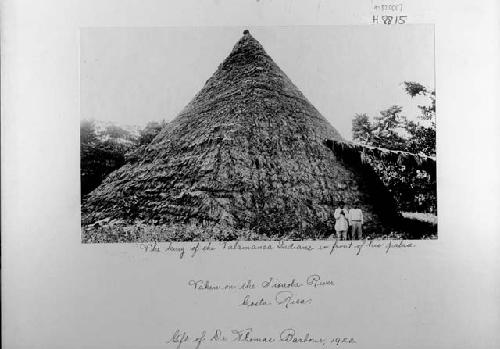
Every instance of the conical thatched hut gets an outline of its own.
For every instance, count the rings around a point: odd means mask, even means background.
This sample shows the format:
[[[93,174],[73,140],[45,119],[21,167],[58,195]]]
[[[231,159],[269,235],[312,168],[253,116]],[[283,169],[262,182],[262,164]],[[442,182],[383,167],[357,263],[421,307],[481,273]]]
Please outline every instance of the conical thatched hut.
[[[82,224],[89,225],[98,221],[118,219],[130,222],[138,221],[156,225],[180,223],[207,227],[219,226],[237,229],[248,229],[261,234],[297,231],[307,240],[310,231],[322,232],[326,236],[333,226],[333,212],[337,201],[344,200],[349,205],[358,200],[365,214],[366,229],[381,229],[386,216],[395,212],[372,187],[373,182],[366,179],[364,174],[342,162],[325,144],[325,139],[342,140],[340,135],[313,106],[249,33],[245,31],[228,56],[201,90],[176,118],[165,127],[148,146],[140,150],[133,160],[108,176],[104,182],[85,199],[82,209]]]

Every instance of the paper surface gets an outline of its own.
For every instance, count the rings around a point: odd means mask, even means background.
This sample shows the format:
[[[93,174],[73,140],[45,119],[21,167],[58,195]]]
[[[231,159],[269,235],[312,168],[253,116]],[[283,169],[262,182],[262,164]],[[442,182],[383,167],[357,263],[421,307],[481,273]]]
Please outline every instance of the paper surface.
[[[236,347],[301,348],[339,347],[366,348],[495,348],[500,346],[499,277],[499,225],[496,218],[499,208],[499,125],[498,116],[499,67],[498,4],[493,1],[475,5],[467,2],[401,2],[408,24],[435,24],[435,85],[438,97],[438,189],[439,239],[413,242],[411,247],[337,246],[332,250],[332,242],[303,242],[301,248],[284,248],[274,241],[268,249],[237,248],[219,243],[209,248],[206,243],[148,244],[82,244],[80,237],[79,165],[80,77],[80,29],[91,27],[171,27],[212,26],[259,27],[319,25],[375,25],[373,15],[383,15],[372,0],[354,4],[346,1],[257,1],[170,2],[108,1],[3,2],[2,15],[2,341],[5,348],[197,348],[232,348]],[[292,338],[301,338],[306,343],[295,343]]]

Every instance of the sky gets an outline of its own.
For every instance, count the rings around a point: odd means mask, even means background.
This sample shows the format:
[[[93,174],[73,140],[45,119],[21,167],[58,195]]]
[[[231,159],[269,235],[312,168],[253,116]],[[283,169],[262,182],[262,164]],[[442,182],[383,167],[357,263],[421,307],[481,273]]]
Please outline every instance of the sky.
[[[352,119],[356,113],[366,113],[372,117],[394,104],[403,106],[403,115],[414,120],[419,113],[417,105],[428,103],[423,97],[412,98],[405,93],[402,85],[402,81],[415,81],[434,89],[434,27],[430,25],[375,26],[361,25],[354,26],[237,27],[165,27],[143,28],[83,28],[80,34],[80,101],[81,119],[91,119],[119,124],[144,126],[149,121],[172,120],[195,95],[231,51],[245,28],[261,43],[266,51],[325,118],[347,139],[351,139]]]

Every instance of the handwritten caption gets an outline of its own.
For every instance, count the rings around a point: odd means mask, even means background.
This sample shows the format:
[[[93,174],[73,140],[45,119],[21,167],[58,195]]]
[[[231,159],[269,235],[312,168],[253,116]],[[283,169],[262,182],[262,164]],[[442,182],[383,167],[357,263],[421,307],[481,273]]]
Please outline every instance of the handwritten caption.
[[[271,242],[267,241],[257,242],[246,241],[216,242],[170,242],[162,243],[154,241],[152,242],[139,243],[138,245],[141,250],[146,253],[157,253],[175,254],[181,259],[188,257],[194,258],[195,257],[212,253],[228,252],[293,251],[307,253],[324,253],[332,256],[341,251],[349,251],[358,256],[365,250],[379,250],[387,254],[394,250],[408,250],[416,247],[415,243],[404,240],[368,240],[346,241],[333,240],[333,241],[306,242],[300,241],[275,241]]]
[[[321,253],[331,257],[348,253],[357,256],[363,255],[364,251],[372,250],[387,254],[394,250],[408,250],[416,247],[415,243],[403,240],[369,240],[347,241],[331,240],[333,241],[258,241],[154,242],[148,242],[137,244],[145,254],[171,254],[180,259],[192,258],[217,253],[277,252],[310,253]],[[271,307],[285,311],[307,307],[314,303],[313,297],[315,293],[307,294],[315,289],[335,289],[336,282],[319,274],[311,274],[304,277],[282,278],[274,276],[268,276],[258,280],[250,279],[235,281],[221,281],[206,279],[196,279],[186,280],[186,288],[197,294],[236,293],[233,306],[249,311],[254,311]],[[298,344],[327,349],[357,344],[356,339],[350,335],[332,334],[315,334],[310,331],[289,327],[270,332],[250,326],[238,328],[175,329],[165,343],[170,348],[199,349],[203,347],[209,348],[221,345],[229,348],[241,344],[259,344],[274,345],[281,348],[288,344],[294,346]]]
[[[296,292],[301,289],[312,288],[327,288],[334,287],[335,284],[333,280],[326,279],[317,274],[312,274],[301,280],[294,278],[287,280],[282,280],[275,277],[270,277],[258,281],[250,279],[239,282],[219,282],[211,280],[202,279],[196,280],[193,279],[188,281],[188,287],[197,292],[213,293],[216,292],[243,292],[245,293],[238,305],[240,307],[251,309],[272,306],[278,306],[285,310],[297,306],[310,305],[313,301],[312,297],[297,296]],[[253,291],[258,292],[262,290],[270,290],[275,291],[274,296],[256,296],[251,294]]]
[[[176,329],[173,333],[171,337],[166,343],[178,349],[188,347],[197,349],[201,348],[204,343],[217,344],[231,343],[232,344],[245,343],[262,344],[271,343],[283,345],[292,344],[310,344],[325,348],[344,345],[351,345],[357,343],[354,337],[332,336],[318,336],[306,331],[300,331],[293,328],[286,328],[279,331],[275,334],[264,334],[250,327],[241,329],[233,329],[224,331],[217,329],[211,331],[203,330],[196,334],[192,334],[185,330]]]

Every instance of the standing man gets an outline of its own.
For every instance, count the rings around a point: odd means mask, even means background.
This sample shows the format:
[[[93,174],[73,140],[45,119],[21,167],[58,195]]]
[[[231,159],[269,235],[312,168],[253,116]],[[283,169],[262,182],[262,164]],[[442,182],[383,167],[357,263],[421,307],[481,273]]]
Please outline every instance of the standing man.
[[[341,200],[338,205],[338,206],[334,212],[334,217],[336,221],[334,228],[336,232],[336,236],[338,240],[346,240],[347,238],[347,233],[349,225],[348,220],[349,215],[349,211],[345,208],[345,203]]]
[[[349,224],[350,224],[352,228],[351,229],[352,239],[355,240],[357,239],[360,240],[362,239],[362,235],[363,215],[362,211],[359,207],[361,202],[357,201],[356,200],[354,207],[354,208],[350,209],[349,212]]]

